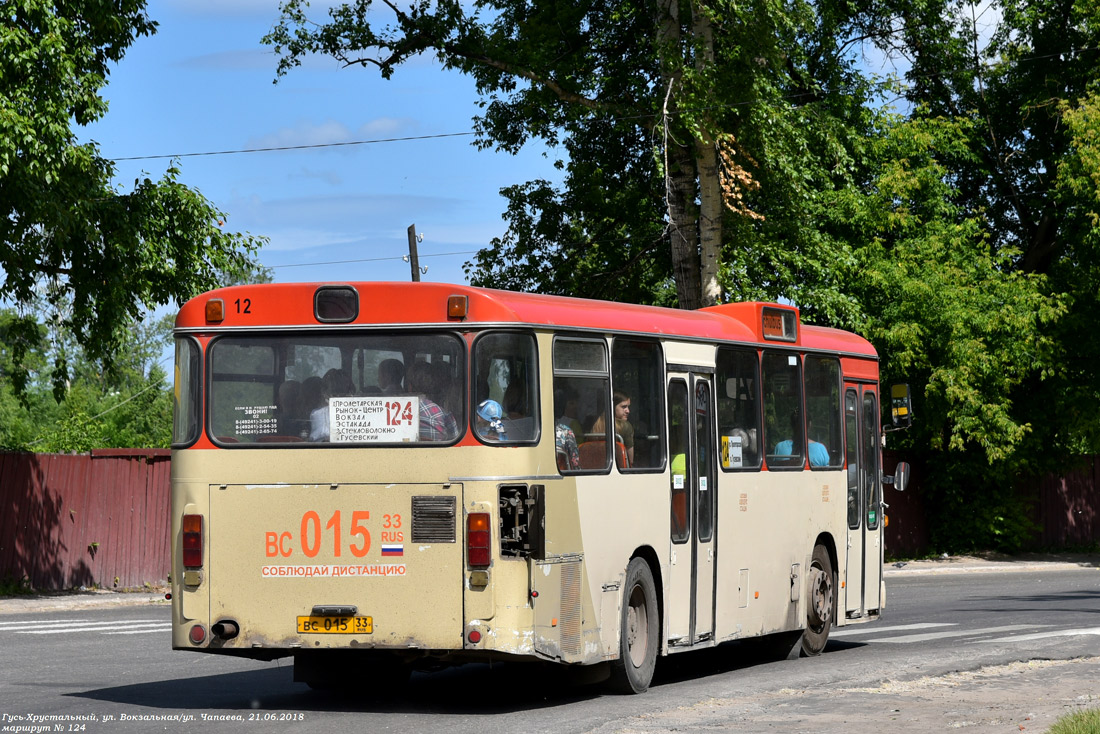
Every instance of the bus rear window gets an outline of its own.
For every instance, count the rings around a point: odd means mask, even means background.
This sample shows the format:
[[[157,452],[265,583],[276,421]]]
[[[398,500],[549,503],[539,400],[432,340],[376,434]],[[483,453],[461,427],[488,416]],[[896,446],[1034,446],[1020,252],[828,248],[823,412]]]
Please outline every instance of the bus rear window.
[[[465,364],[463,342],[452,334],[399,334],[387,333],[222,337],[211,344],[209,360],[209,432],[215,442],[230,447],[241,444],[336,445],[387,445],[417,443],[451,444],[460,438],[465,421]]]
[[[178,338],[176,342],[174,377],[174,415],[172,445],[178,447],[189,445],[198,438],[200,423],[199,419],[200,391],[199,347],[191,338]]]

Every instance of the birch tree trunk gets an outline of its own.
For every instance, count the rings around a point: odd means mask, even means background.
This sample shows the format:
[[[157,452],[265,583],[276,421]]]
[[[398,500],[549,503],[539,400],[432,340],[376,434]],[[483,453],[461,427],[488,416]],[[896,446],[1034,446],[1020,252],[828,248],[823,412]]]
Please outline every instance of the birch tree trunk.
[[[696,166],[694,144],[690,142],[680,119],[675,101],[682,90],[683,53],[678,0],[659,0],[657,11],[657,43],[661,64],[662,85],[665,92],[662,120],[668,225],[668,232],[673,272],[679,307],[693,310],[703,305],[701,274],[698,244],[698,210],[696,204]]]
[[[704,307],[720,303],[721,293],[718,279],[722,241],[723,196],[719,178],[718,153],[715,139],[707,128],[712,127],[710,115],[705,113],[695,131],[695,150],[699,192],[698,233],[699,237],[701,302]],[[692,33],[695,52],[695,65],[701,76],[715,66],[714,30],[703,0],[696,0],[692,5]]]

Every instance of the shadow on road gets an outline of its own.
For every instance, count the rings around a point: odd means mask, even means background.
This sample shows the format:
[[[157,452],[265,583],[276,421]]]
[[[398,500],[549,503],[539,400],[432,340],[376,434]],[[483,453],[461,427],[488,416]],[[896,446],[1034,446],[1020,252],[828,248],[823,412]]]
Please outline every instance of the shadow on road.
[[[268,663],[261,669],[178,678],[76,692],[68,696],[163,710],[257,710],[268,712],[285,711],[411,713],[435,715],[500,715],[541,708],[560,707],[609,695],[600,683],[589,683],[593,669],[537,663],[468,664],[438,671],[414,673],[408,685],[398,690],[351,690],[338,692],[312,691],[305,684],[293,682],[293,665],[286,660]],[[723,644],[713,648],[660,658],[652,687],[672,686],[776,662],[776,647],[758,639]],[[826,649],[826,656],[863,646],[856,642],[830,641]]]

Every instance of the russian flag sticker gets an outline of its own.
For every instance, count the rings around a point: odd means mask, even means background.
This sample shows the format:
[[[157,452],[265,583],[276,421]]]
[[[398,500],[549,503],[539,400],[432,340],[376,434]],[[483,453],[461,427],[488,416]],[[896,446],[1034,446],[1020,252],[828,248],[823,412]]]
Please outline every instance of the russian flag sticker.
[[[381,549],[381,555],[385,557],[390,556],[403,556],[403,544],[382,544]]]

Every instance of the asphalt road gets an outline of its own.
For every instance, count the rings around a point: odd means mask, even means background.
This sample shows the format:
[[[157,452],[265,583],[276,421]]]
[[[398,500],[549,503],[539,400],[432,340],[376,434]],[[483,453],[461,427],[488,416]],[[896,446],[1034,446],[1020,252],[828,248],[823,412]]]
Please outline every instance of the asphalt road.
[[[125,732],[217,732],[262,727],[262,731],[327,733],[348,730],[402,732],[662,732],[666,731],[825,732],[939,731],[965,727],[968,732],[1043,731],[1060,713],[1100,702],[1100,570],[1063,565],[1005,568],[938,568],[913,563],[888,575],[888,610],[881,621],[836,630],[824,655],[812,659],[773,661],[752,644],[738,643],[662,659],[651,691],[641,696],[606,696],[599,688],[570,685],[559,669],[510,664],[468,666],[430,674],[416,674],[404,694],[384,697],[366,689],[353,698],[316,694],[293,682],[288,660],[269,663],[171,651],[168,641],[168,605],[133,596],[138,605],[102,604],[86,608],[73,599],[31,604],[0,599],[0,732],[45,725],[48,731]]]

